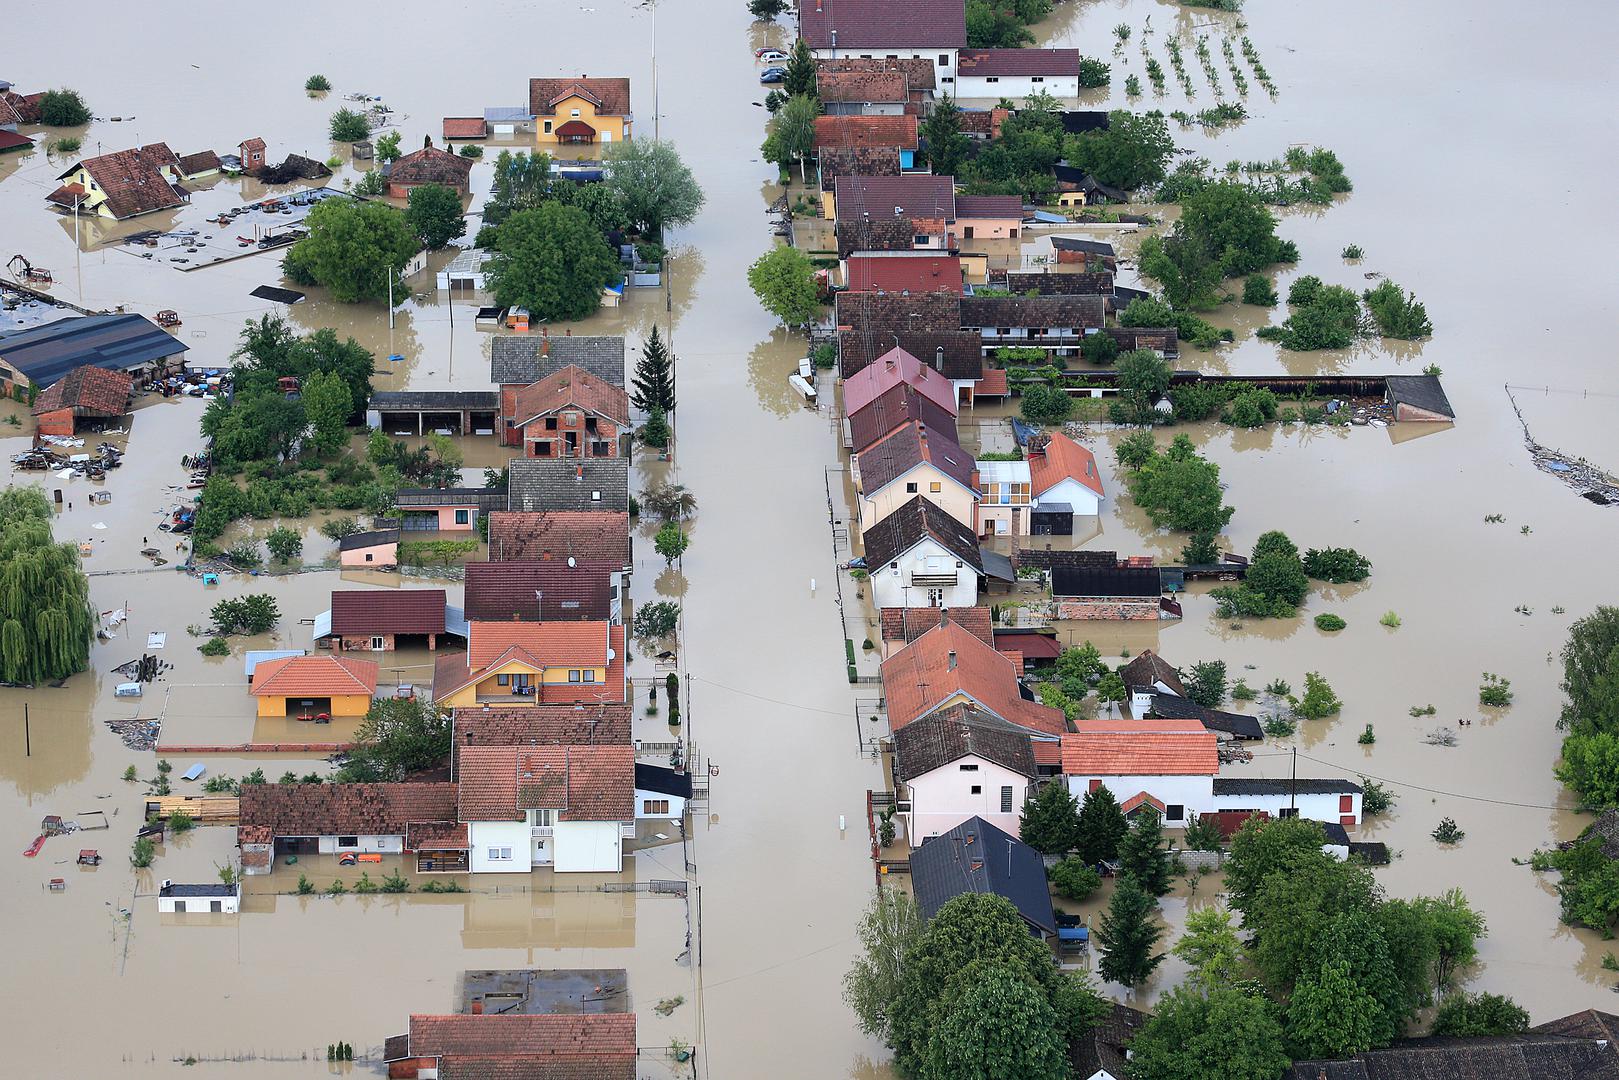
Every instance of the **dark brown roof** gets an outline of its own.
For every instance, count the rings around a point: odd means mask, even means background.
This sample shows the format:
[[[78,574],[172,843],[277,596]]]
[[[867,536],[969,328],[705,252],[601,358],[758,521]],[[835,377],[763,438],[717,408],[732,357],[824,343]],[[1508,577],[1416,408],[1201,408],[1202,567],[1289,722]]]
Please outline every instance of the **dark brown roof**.
[[[891,293],[856,292],[840,292],[835,301],[835,321],[839,328],[860,331],[954,332],[962,329],[961,308],[964,298],[952,294],[932,293],[905,296]],[[906,349],[920,360],[927,363],[932,356]],[[895,347],[890,337],[883,351]]]
[[[963,328],[1002,327],[1041,328],[1066,327],[1100,328],[1104,322],[1105,302],[1101,296],[1056,296],[962,297],[960,304],[960,319]]]
[[[928,430],[913,421],[902,426],[869,447],[857,457],[861,489],[868,497],[920,465],[929,464],[968,490],[974,490],[973,475],[976,470],[976,459],[955,442],[951,432]]]
[[[636,1052],[635,1036],[636,1026],[634,1013],[566,1015],[560,1014],[499,1014],[411,1015],[408,1050],[412,1056],[512,1056],[574,1060],[588,1060],[627,1056],[632,1063]]]
[[[910,642],[940,624],[946,617],[989,644],[995,644],[989,608],[974,606],[951,608],[883,608],[880,612],[880,623],[883,640]]]
[[[611,616],[611,574],[622,571],[622,564],[574,561],[571,567],[568,559],[471,563],[466,566],[464,605],[468,621],[508,621],[513,619],[553,621],[604,620]]]
[[[632,562],[628,512],[598,511],[494,511],[489,516],[489,549],[491,561],[504,561],[575,558],[580,560],[614,563],[628,570]]]
[[[1132,351],[1136,349],[1150,349],[1161,353],[1167,357],[1178,356],[1178,333],[1176,328],[1135,328],[1105,327],[1104,331],[1117,341],[1121,351]]]
[[[874,328],[867,330],[839,330],[839,349],[841,373],[846,379],[866,368],[894,348],[897,334],[898,347],[911,354],[930,367],[936,367],[946,379],[978,380],[983,374],[983,340],[977,332],[963,330],[914,332]],[[856,295],[873,295],[840,293],[839,300]],[[941,349],[943,358],[942,366],[938,363]]]
[[[388,177],[390,183],[409,184],[439,184],[460,189],[467,188],[473,160],[434,146],[426,146],[421,149],[405,155],[394,162]]]
[[[835,3],[800,3],[800,35],[812,49],[830,48],[933,48],[958,49],[966,46],[965,6],[955,0],[835,0]]]
[[[107,197],[106,204],[116,218],[122,219],[150,212],[180,207],[185,201],[160,171],[163,166],[178,166],[178,159],[166,144],[159,143],[85,159],[59,176],[64,177],[82,165]]]
[[[1531,1032],[1560,1035],[1567,1037],[1607,1040],[1619,1046],[1619,1015],[1592,1009],[1588,1009],[1532,1027]]]
[[[931,538],[969,567],[981,572],[982,564],[976,536],[970,527],[958,521],[932,501],[918,494],[865,531],[864,541],[869,570],[873,574],[885,572],[887,566],[924,539]],[[993,644],[992,638],[985,637],[986,643]]]
[[[1006,119],[1010,117],[1012,111],[999,107],[991,109],[963,109],[959,116],[959,129],[962,133],[989,138],[997,138]]]
[[[44,92],[38,92],[27,95],[21,95],[11,91],[0,92],[0,122],[11,122],[29,124],[36,124],[40,122],[40,107]]]
[[[441,634],[445,632],[446,592],[442,589],[367,589],[363,590],[334,590],[331,595],[331,626],[333,634]]]
[[[1031,739],[1027,731],[970,705],[962,704],[940,710],[904,726],[894,735],[894,764],[897,777],[906,782],[969,755],[974,755],[1029,777],[1037,775]]]
[[[1405,1040],[1385,1049],[1367,1051],[1345,1060],[1296,1062],[1283,1080],[1619,1080],[1619,1051],[1612,1042],[1529,1033],[1518,1037],[1439,1037]]]
[[[946,432],[955,437],[956,429],[955,416],[907,383],[899,383],[848,417],[852,439],[851,451],[860,453],[902,424],[912,421],[922,422],[931,430]]]
[[[900,149],[895,147],[847,146],[843,147],[825,147],[818,152],[818,161],[822,190],[833,191],[837,176],[900,176]],[[909,247],[910,228],[902,230]]]
[[[118,416],[128,411],[134,378],[124,372],[86,365],[74,369],[39,395],[31,411],[36,416],[68,408],[80,409],[89,414],[105,417]]]
[[[631,711],[627,704],[559,704],[514,708],[464,708],[455,710],[453,721],[453,748],[467,746],[618,745],[630,743]]]
[[[839,114],[816,117],[814,147],[846,147],[850,146],[912,148],[918,145],[918,118],[913,115],[857,115]]]
[[[956,201],[956,219],[977,218],[1009,218],[1021,220],[1023,213],[1022,200],[1016,196],[960,195]]]
[[[1176,669],[1151,649],[1145,649],[1118,671],[1126,687],[1150,687],[1160,682],[1174,694],[1182,698],[1186,697],[1186,691],[1180,680]]]
[[[630,115],[630,80],[626,78],[530,78],[529,83],[530,112],[537,116],[555,115],[556,103],[565,97],[577,94],[591,101],[598,115],[623,116]]]
[[[959,54],[958,71],[961,76],[1074,76],[1079,74],[1081,55],[1078,49],[1050,48],[965,49]]]
[[[1114,288],[1114,276],[1111,272],[1061,273],[1054,272],[1032,273],[1014,271],[998,275],[990,273],[991,284],[1000,284],[1014,294],[1025,294],[1032,291],[1042,295],[1110,295]]]
[[[903,217],[890,217],[884,219],[837,221],[835,225],[839,256],[845,258],[856,252],[867,251],[906,251],[914,249],[919,226],[912,219]],[[897,150],[893,150],[896,165],[891,172],[860,175],[898,175]],[[835,174],[825,186],[830,187],[847,177]],[[944,231],[942,224],[935,232],[922,235],[942,235]],[[881,151],[869,150],[874,154]]]
[[[469,846],[469,829],[467,824],[454,822],[408,822],[405,836],[405,848],[412,851],[466,851]]]
[[[908,98],[908,82],[906,72],[896,69],[877,71],[837,71],[819,68],[817,72],[817,88],[820,99],[825,102],[880,103],[904,103]]]
[[[902,58],[898,59],[851,57],[839,57],[834,59],[820,59],[816,61],[817,73],[834,72],[871,72],[904,71],[910,91],[926,90],[933,91],[936,85],[936,74],[933,60],[929,58]]]
[[[1127,1061],[1126,1046],[1149,1018],[1148,1014],[1121,1004],[1113,1003],[1110,1012],[1091,1033],[1070,1042],[1070,1055],[1073,1075],[1087,1079],[1103,1069],[1116,1078],[1126,1077]]]
[[[241,787],[240,820],[243,826],[264,825],[279,837],[303,837],[344,834],[403,835],[410,822],[456,822],[457,785],[452,783],[409,783],[335,784],[254,784]]]
[[[954,220],[957,216],[953,177],[915,174],[896,177],[841,177],[835,185],[837,221],[841,222],[896,217]]]

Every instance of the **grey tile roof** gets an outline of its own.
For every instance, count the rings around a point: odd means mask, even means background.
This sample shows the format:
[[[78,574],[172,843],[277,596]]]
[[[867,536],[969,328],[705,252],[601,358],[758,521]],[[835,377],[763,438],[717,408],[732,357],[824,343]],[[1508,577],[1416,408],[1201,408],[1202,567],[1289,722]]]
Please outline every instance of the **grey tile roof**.
[[[980,296],[962,297],[960,304],[960,320],[963,328],[1001,327],[1028,328],[1073,327],[1100,328],[1104,322],[1105,300],[1101,295],[1042,295],[1038,296],[984,297]]]
[[[509,464],[508,509],[515,511],[627,511],[629,497],[628,460],[623,458],[558,460],[515,458]]]
[[[369,400],[369,408],[377,411],[410,411],[423,410],[446,411],[475,410],[496,410],[499,406],[499,391],[462,391],[438,390],[434,391],[379,391],[372,394]]]
[[[918,495],[867,529],[864,535],[865,551],[868,565],[875,574],[925,538],[930,537],[976,571],[983,570],[977,539],[971,528],[955,519],[937,504]]]
[[[974,755],[1029,777],[1036,775],[1032,741],[1027,731],[969,705],[957,705],[931,714],[901,728],[894,736],[896,776],[907,782],[968,755]]]
[[[1453,1038],[1440,1037],[1405,1040],[1386,1049],[1363,1052],[1346,1060],[1296,1062],[1283,1080],[1619,1080],[1619,1050],[1609,1041],[1529,1033],[1521,1036]]]
[[[1345,780],[1306,780],[1234,778],[1216,777],[1213,781],[1213,795],[1284,795],[1295,789],[1299,794],[1357,794],[1362,792],[1361,785]]]
[[[956,827],[923,843],[910,857],[911,879],[922,918],[929,921],[945,903],[967,893],[991,893],[1009,898],[1032,928],[1044,933],[1056,933],[1055,918],[1041,856],[1028,846],[976,816]]]
[[[531,333],[524,335],[504,335],[493,338],[491,344],[491,382],[502,385],[518,384],[528,385],[572,363],[618,387],[624,387],[626,366],[624,338],[617,336],[553,336]]]

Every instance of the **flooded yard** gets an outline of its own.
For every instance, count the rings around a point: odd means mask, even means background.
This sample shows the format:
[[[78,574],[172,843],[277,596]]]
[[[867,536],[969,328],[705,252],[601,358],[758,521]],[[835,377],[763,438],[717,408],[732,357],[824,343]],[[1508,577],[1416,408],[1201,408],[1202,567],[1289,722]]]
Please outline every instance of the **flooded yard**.
[[[166,140],[180,154],[263,136],[271,156],[348,157],[325,127],[347,91],[381,93],[402,115],[406,146],[439,131],[439,118],[522,97],[528,77],[578,71],[632,78],[638,134],[673,139],[708,194],[701,218],[673,236],[670,289],[630,289],[623,304],[551,333],[645,335],[656,324],[673,339],[680,398],[673,462],[640,470],[690,487],[700,503],[682,573],[667,567],[641,526],[631,600],[684,598],[689,735],[719,771],[709,812],[692,820],[689,875],[677,844],[644,847],[618,876],[533,874],[519,886],[473,878],[465,895],[297,896],[300,871],[323,889],[341,872],[328,855],[250,881],[240,917],[159,917],[152,894],[162,879],[209,881],[232,854],[230,829],[202,828],[166,843],[149,871],[127,865],[145,786],[120,779],[127,766],[152,776],[157,754],[128,750],[103,721],[155,717],[185,742],[308,741],[308,723],[255,719],[242,672],[243,648],[308,648],[312,619],[343,580],[335,570],[204,584],[172,569],[185,553],[155,523],[187,495],[180,457],[202,449],[197,399],[144,399],[132,418],[124,466],[101,481],[42,479],[64,491],[57,536],[89,543],[92,604],[130,617],[66,686],[0,692],[0,843],[12,861],[0,891],[0,920],[12,930],[0,1004],[16,1032],[10,1061],[24,1075],[169,1075],[189,1055],[199,1076],[310,1076],[319,1048],[342,1038],[373,1057],[413,1011],[450,1011],[461,970],[509,967],[627,968],[642,1047],[698,1042],[706,1076],[886,1077],[884,1048],[860,1034],[838,995],[872,877],[864,823],[865,791],[884,786],[882,763],[858,752],[855,694],[845,680],[833,530],[851,519],[837,423],[805,406],[784,380],[804,348],[755,304],[745,269],[769,244],[775,170],[759,158],[765,113],[750,50],[791,40],[786,27],[750,23],[741,4],[658,3],[654,99],[652,10],[626,0],[590,5],[474,6],[451,20],[423,6],[324,9],[319,32],[278,34],[274,48],[231,49],[208,18],[119,24],[118,43],[78,41],[88,65],[47,44],[73,34],[35,4],[14,13],[12,32],[41,46],[13,53],[6,75],[23,91],[71,83],[102,117],[85,135],[85,153]],[[1278,87],[1274,101],[1254,87],[1247,121],[1216,136],[1179,129],[1178,144],[1221,164],[1322,144],[1343,158],[1356,189],[1331,207],[1281,211],[1281,234],[1301,249],[1277,289],[1301,273],[1361,289],[1374,271],[1416,291],[1436,323],[1435,336],[1415,346],[1288,354],[1252,332],[1286,313],[1229,304],[1211,316],[1237,339],[1214,353],[1185,348],[1179,366],[1234,373],[1414,372],[1438,365],[1459,422],[1425,434],[1362,429],[1183,427],[1220,469],[1235,516],[1223,546],[1245,553],[1264,530],[1283,529],[1302,547],[1355,546],[1375,567],[1364,585],[1317,587],[1299,619],[1226,623],[1198,585],[1177,622],[1061,624],[1063,640],[1093,640],[1109,659],[1151,647],[1178,665],[1219,658],[1252,685],[1321,672],[1346,702],[1341,715],[1265,743],[1237,775],[1304,775],[1381,777],[1399,796],[1394,812],[1359,830],[1400,854],[1377,878],[1397,896],[1463,888],[1491,925],[1469,988],[1511,993],[1538,1021],[1611,1002],[1599,936],[1562,926],[1550,884],[1514,862],[1585,824],[1555,780],[1558,650],[1572,621],[1619,594],[1619,510],[1589,504],[1532,464],[1504,385],[1512,384],[1537,440],[1619,470],[1611,349],[1614,126],[1607,72],[1617,27],[1606,8],[1546,13],[1501,2],[1338,8],[1249,0],[1241,14]],[[330,326],[378,354],[377,389],[489,389],[489,333],[474,326],[478,297],[434,290],[435,257],[392,322],[379,305],[336,305],[317,289],[288,309],[249,296],[258,285],[287,286],[271,253],[179,274],[132,258],[117,241],[176,215],[80,225],[43,203],[70,160],[35,150],[0,157],[0,216],[7,247],[55,273],[52,294],[93,309],[177,310],[192,366],[226,364],[244,318],[281,310],[302,330]],[[1236,17],[1149,0],[1062,0],[1041,39],[1106,58],[1117,22],[1193,36]],[[1089,432],[1109,495],[1084,547],[1175,559],[1184,538],[1157,533],[1128,500],[1111,451],[1118,432]],[[274,632],[207,659],[187,632],[220,597],[272,590],[283,615]],[[326,771],[325,754],[206,756],[209,775]],[[166,633],[163,675],[138,699],[114,698],[115,667],[140,656],[150,633]],[[37,860],[20,858],[46,815],[108,814],[109,830],[49,839]],[[204,211],[263,197],[256,184],[221,178],[195,201]],[[1517,700],[1503,711],[1476,705],[1483,671],[1510,677]],[[1126,106],[1122,79],[1142,65],[1133,42],[1092,107]],[[1213,877],[1165,900],[1171,924],[1218,893]],[[385,657],[384,683],[416,680],[426,651]],[[690,898],[600,889],[690,877]],[[461,440],[472,476],[500,460],[491,438]],[[27,447],[27,411],[6,405],[23,426],[0,426],[5,458]],[[1174,83],[1134,107],[1196,108]],[[328,558],[334,545],[303,520],[306,562]],[[1453,850],[1428,838],[1447,814],[1468,832]],[[1426,731],[1467,718],[1455,747],[1429,746]],[[492,179],[492,152],[472,170],[473,212]],[[1150,1000],[1182,973],[1168,962],[1136,999]],[[1005,445],[994,409],[981,409],[984,445]],[[317,69],[337,88],[320,101],[301,90]],[[700,924],[701,967],[684,956],[689,919]],[[843,581],[851,630],[871,618]],[[1326,610],[1350,625],[1327,635],[1309,621]],[[669,729],[638,716],[635,735],[660,742]],[[649,1004],[680,993],[688,1003],[663,1018]],[[105,856],[96,869],[71,864],[81,845]],[[649,679],[653,663],[636,653],[629,675]],[[171,559],[159,568],[139,552],[151,542]],[[114,12],[92,0],[87,25]]]

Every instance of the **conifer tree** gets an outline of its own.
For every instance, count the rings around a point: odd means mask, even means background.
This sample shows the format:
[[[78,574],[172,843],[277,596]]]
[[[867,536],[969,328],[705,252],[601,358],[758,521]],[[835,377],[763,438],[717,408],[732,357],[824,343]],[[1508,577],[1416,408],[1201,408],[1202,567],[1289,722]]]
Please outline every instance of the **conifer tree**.
[[[1134,823],[1119,845],[1119,858],[1122,873],[1135,878],[1141,888],[1154,897],[1165,895],[1170,889],[1170,864],[1159,815],[1152,807],[1144,806],[1137,812]]]
[[[1151,918],[1157,901],[1128,873],[1120,879],[1107,911],[1101,915],[1096,935],[1103,949],[1097,970],[1104,979],[1132,987],[1146,980],[1163,958],[1163,954],[1152,952],[1164,930]]]
[[[1079,813],[1078,836],[1076,846],[1079,856],[1091,865],[1114,860],[1118,857],[1119,845],[1128,831],[1128,825],[1112,792],[1105,786],[1100,786],[1086,795]]]
[[[675,410],[675,394],[671,356],[655,324],[643,347],[642,356],[637,362],[631,399],[636,407],[647,411],[660,410],[666,415]]]

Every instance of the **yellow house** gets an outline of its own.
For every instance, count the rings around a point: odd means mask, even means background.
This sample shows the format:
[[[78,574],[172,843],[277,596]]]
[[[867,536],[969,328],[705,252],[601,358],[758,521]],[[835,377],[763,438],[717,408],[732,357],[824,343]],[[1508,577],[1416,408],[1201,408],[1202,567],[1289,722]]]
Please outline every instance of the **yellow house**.
[[[630,85],[628,78],[581,78],[530,79],[530,113],[534,116],[536,142],[541,144],[613,143],[631,138]]]
[[[436,705],[453,708],[490,707],[526,707],[541,704],[625,701],[624,627],[603,622],[513,622],[471,622],[467,653],[441,656],[435,668],[433,696]]]
[[[377,688],[379,666],[375,661],[337,656],[293,656],[260,662],[253,671],[251,693],[257,700],[257,715],[261,717],[326,714],[332,717],[364,717],[368,711]]]
[[[58,175],[60,187],[45,197],[49,203],[63,210],[121,220],[153,212],[178,208],[186,203],[187,194],[181,186],[180,160],[164,142],[83,159]]]

